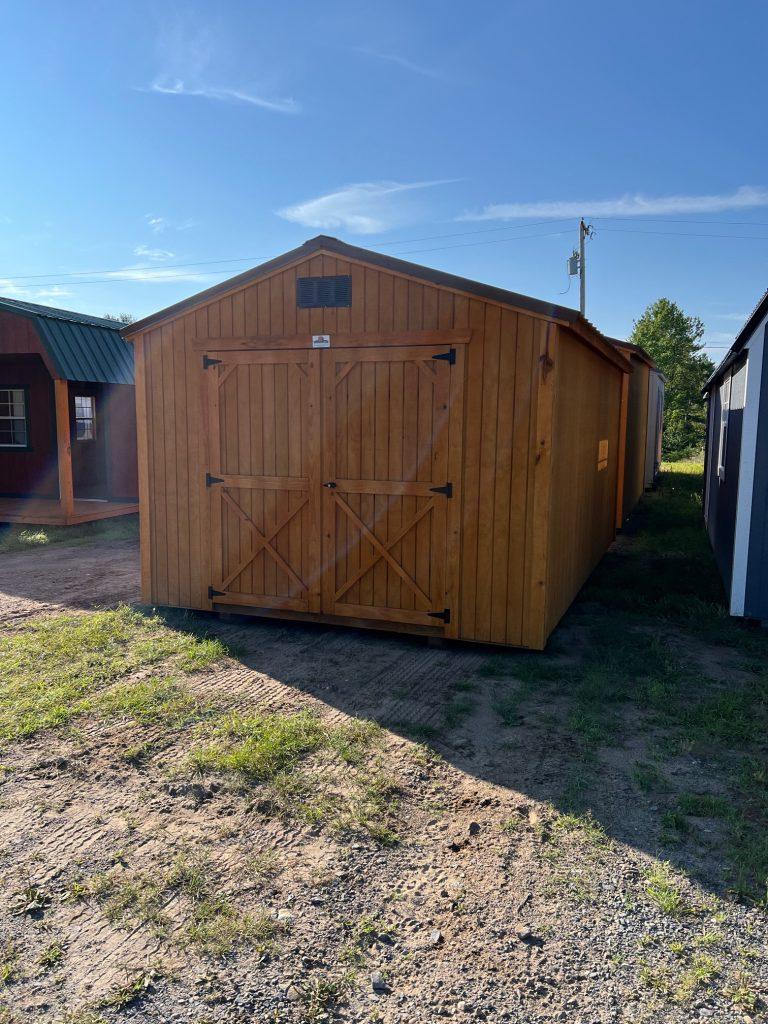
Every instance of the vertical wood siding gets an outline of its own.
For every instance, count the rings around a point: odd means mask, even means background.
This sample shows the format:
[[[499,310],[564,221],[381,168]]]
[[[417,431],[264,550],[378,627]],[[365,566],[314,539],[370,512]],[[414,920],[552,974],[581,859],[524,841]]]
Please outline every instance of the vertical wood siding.
[[[552,400],[540,401],[540,357],[547,320],[385,271],[321,254],[208,303],[142,335],[145,357],[143,372],[147,421],[146,458],[150,592],[154,602],[185,607],[210,608],[206,590],[211,582],[207,493],[204,486],[206,421],[201,354],[192,342],[209,338],[211,350],[228,338],[247,338],[259,347],[268,348],[270,339],[296,338],[298,347],[306,347],[311,333],[403,332],[402,344],[408,345],[408,331],[471,330],[471,341],[462,350],[458,365],[465,378],[458,395],[452,383],[452,407],[463,404],[463,469],[455,482],[459,507],[448,508],[449,531],[460,534],[461,553],[455,569],[448,563],[448,574],[458,576],[459,606],[452,610],[451,636],[503,644],[540,646],[543,633],[544,579],[538,581],[539,624],[527,621],[534,574],[546,572],[546,564],[536,566],[531,522],[549,493],[539,485],[549,474],[549,462],[538,453],[537,418]],[[296,277],[318,275],[352,274],[352,307],[339,309],[296,309]],[[620,374],[574,339],[567,358],[585,378],[598,367],[602,373]],[[594,564],[594,543],[586,556],[568,568],[559,584],[564,595],[587,563]],[[404,428],[416,411],[403,406],[404,439],[413,434]],[[594,397],[602,386],[585,380],[585,390]],[[574,415],[587,401],[579,394]],[[604,500],[616,511],[606,491]],[[615,468],[615,438],[611,454]]]
[[[643,494],[645,485],[645,463],[647,444],[648,420],[648,395],[650,372],[648,365],[643,360],[633,357],[631,363],[634,372],[629,376],[629,389],[627,419],[626,450],[623,502],[623,517],[628,516]]]
[[[546,632],[551,632],[614,538],[620,437],[620,398],[622,373],[581,343],[566,330],[560,329],[555,358],[557,379],[552,442],[552,468],[548,555]],[[600,468],[600,441],[607,442],[607,466]]]

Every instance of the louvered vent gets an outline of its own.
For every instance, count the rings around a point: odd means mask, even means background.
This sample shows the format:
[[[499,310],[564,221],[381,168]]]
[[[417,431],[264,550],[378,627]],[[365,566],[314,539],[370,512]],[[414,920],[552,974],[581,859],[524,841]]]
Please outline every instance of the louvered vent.
[[[351,275],[340,275],[336,276],[297,278],[297,308],[350,307],[352,303],[351,296]]]

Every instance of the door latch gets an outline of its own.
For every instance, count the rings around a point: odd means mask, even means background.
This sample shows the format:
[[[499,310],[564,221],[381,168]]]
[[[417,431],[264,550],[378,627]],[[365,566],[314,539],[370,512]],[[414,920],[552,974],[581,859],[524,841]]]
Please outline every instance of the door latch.
[[[323,486],[330,489],[334,489],[337,488],[337,483],[334,481],[328,481],[323,484]]]

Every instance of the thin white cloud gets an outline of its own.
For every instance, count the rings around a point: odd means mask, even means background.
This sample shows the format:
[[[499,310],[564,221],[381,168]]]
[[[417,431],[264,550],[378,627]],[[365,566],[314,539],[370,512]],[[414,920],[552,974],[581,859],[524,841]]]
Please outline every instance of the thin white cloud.
[[[456,179],[442,179],[430,181],[407,183],[384,181],[350,184],[330,193],[278,210],[278,215],[290,221],[314,228],[329,229],[342,228],[357,234],[372,234],[384,231],[403,222],[408,213],[398,199],[402,194],[450,183]]]
[[[357,52],[380,61],[394,64],[410,72],[426,77],[437,79],[444,78],[443,74],[435,69],[417,63],[397,54],[389,52],[382,52],[365,48],[358,48]]]
[[[719,343],[725,341],[730,343],[734,338],[734,334],[731,332],[721,332],[716,331],[712,332],[708,332],[703,338],[701,342],[705,345]]]
[[[731,321],[743,324],[746,322],[749,317],[750,313],[726,313],[724,314],[716,314],[713,316],[717,319]]]
[[[166,269],[141,265],[137,265],[103,273],[100,277],[117,280],[164,283],[181,281],[188,282],[200,282],[210,280],[211,275],[193,272],[181,271],[171,268]]]
[[[134,254],[139,257],[157,262],[172,258],[176,254],[171,251],[158,248],[154,248],[144,245],[139,245],[134,248]]]
[[[193,97],[225,102],[247,104],[278,113],[293,114],[300,112],[300,105],[291,97],[266,97],[244,89],[196,84],[187,84],[183,79],[159,77],[150,84],[149,91],[166,95]]]
[[[184,231],[196,226],[196,221],[189,219],[179,222],[173,222],[168,218],[164,216],[153,214],[147,214],[144,219],[147,225],[154,234],[161,234],[169,230]]]
[[[52,299],[67,296],[73,293],[57,285],[34,287],[19,285],[11,279],[0,279],[0,294],[8,298],[14,298],[22,300],[36,301],[42,299]]]
[[[169,226],[169,221],[164,217],[160,216],[146,215],[145,220],[152,231],[157,234],[163,233]]]
[[[574,218],[582,216],[599,217],[630,217],[648,215],[689,214],[693,213],[713,214],[735,210],[768,206],[768,189],[762,187],[742,186],[730,193],[707,195],[674,195],[654,197],[638,194],[628,194],[614,199],[573,201],[545,201],[490,204],[479,211],[463,213],[458,219],[464,221],[507,220],[533,217],[556,218]]]

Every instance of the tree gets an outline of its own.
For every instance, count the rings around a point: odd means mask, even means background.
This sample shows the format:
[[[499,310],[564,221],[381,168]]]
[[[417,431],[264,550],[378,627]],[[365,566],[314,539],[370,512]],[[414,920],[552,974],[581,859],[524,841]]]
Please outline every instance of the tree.
[[[701,391],[715,365],[702,351],[703,347],[699,342],[704,332],[704,323],[697,317],[688,315],[674,302],[666,298],[661,298],[649,306],[640,318],[635,321],[630,341],[642,347],[654,360],[666,378],[663,453],[666,458],[677,459],[697,456],[704,448],[706,430],[706,413]]]
[[[106,313],[103,318],[106,319],[111,320],[124,325],[129,325],[135,321],[135,317],[129,313],[121,313],[117,315]]]

